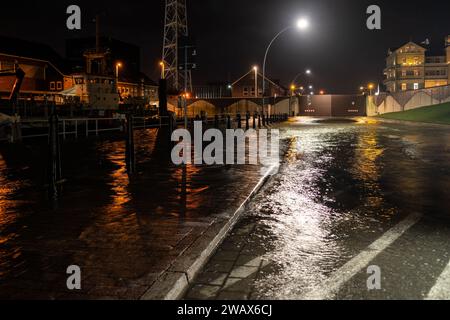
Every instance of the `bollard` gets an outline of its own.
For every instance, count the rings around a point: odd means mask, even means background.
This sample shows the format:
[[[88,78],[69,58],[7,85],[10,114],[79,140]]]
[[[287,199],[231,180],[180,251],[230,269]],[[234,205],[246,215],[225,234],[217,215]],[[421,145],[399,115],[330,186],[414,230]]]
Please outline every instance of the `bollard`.
[[[241,114],[238,114],[237,117],[237,125],[238,129],[241,129],[242,127],[242,119]]]
[[[58,197],[58,183],[61,179],[61,158],[59,140],[59,120],[53,105],[49,119],[49,157],[48,188],[48,195],[51,200],[56,200]]]
[[[230,115],[227,115],[227,129],[231,129],[231,119]]]
[[[256,128],[257,115],[255,112],[253,115],[253,129],[257,129]]]
[[[264,112],[262,115],[262,122],[263,126],[266,126],[266,120]]]
[[[262,115],[258,114],[258,128],[261,128],[261,116]]]
[[[129,174],[134,174],[135,170],[135,155],[134,134],[134,129],[133,116],[131,113],[127,113],[126,118],[126,162],[127,170]]]
[[[250,115],[247,111],[246,116],[246,131],[248,131],[250,127],[249,120],[250,122]]]

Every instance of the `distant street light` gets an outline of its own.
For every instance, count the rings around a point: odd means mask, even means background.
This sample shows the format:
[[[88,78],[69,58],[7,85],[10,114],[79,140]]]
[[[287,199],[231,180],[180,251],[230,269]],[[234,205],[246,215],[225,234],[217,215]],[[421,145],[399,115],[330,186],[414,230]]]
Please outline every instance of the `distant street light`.
[[[373,84],[369,84],[368,87],[370,95],[371,97],[373,94],[374,85]]]
[[[270,42],[267,48],[264,56],[263,67],[263,75],[262,87],[263,85],[262,92],[262,113],[264,116],[265,97],[265,93],[266,71],[266,63],[268,54],[273,43],[277,40],[280,35],[293,28],[295,27],[291,25],[287,27],[282,30],[277,34],[275,36]],[[296,27],[300,30],[306,30],[309,26],[309,22],[306,18],[302,18],[297,21],[297,23]]]
[[[298,74],[296,76],[293,80],[294,81],[291,81],[292,84],[296,84],[297,81],[300,76],[304,74],[310,76],[312,73],[313,72],[309,69],[305,70],[304,72],[305,73],[301,72]]]

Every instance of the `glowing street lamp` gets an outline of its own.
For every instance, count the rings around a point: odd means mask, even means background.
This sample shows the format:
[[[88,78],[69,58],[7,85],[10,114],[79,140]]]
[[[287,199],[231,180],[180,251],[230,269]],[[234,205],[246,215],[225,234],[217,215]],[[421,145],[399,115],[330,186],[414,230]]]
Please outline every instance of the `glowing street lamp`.
[[[305,30],[306,29],[309,27],[309,22],[306,18],[302,18],[297,21],[297,28],[301,30]]]
[[[256,66],[254,66],[253,69],[255,73],[255,96],[257,99],[258,95],[258,67]]]
[[[116,78],[118,81],[119,77],[119,69],[122,68],[122,64],[121,62],[117,62],[116,65]]]
[[[374,87],[374,84],[370,84],[369,83],[368,88],[370,92],[370,96],[372,96]]]
[[[266,67],[266,63],[268,54],[272,45],[280,36],[281,35],[287,31],[295,27],[291,25],[287,27],[282,30],[277,34],[275,36],[270,42],[267,48],[264,56],[263,67],[263,76],[262,87],[263,85],[262,92],[263,90],[262,99],[262,113],[264,116],[265,97]],[[309,28],[309,22],[306,18],[302,18],[298,20],[296,25],[297,29],[303,31]]]
[[[162,61],[160,62],[161,72],[161,79],[165,79],[165,65],[164,61]]]
[[[118,93],[120,94],[119,89],[119,69],[122,68],[122,64],[121,62],[117,62],[115,66],[116,68],[116,88]]]
[[[300,73],[296,75],[296,76],[291,83],[295,84],[300,76],[303,75],[303,72]],[[308,76],[310,76],[312,73],[313,72],[309,69],[308,69],[304,71],[304,74]]]

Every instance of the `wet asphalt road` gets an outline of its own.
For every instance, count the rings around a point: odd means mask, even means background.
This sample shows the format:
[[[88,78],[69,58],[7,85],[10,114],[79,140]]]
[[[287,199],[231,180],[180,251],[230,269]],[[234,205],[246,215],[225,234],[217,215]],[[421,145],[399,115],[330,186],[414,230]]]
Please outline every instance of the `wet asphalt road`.
[[[450,299],[450,127],[421,124],[384,123],[362,118],[353,123],[321,123],[313,119],[294,119],[282,128],[281,135],[287,151],[279,173],[273,177],[247,208],[247,212],[197,278],[185,298],[192,299]],[[380,276],[370,279],[370,284],[377,284],[375,289],[367,287],[370,275]],[[376,274],[368,274],[368,267],[375,268]]]

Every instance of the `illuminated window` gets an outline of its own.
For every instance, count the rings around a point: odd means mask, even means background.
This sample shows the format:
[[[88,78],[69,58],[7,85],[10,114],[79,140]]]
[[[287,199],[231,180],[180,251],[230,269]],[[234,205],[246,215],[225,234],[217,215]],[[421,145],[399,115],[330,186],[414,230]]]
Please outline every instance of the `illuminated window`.
[[[419,88],[419,83],[414,83],[414,90],[418,90]]]
[[[407,89],[407,84],[406,83],[402,83],[401,85],[402,91],[406,91]]]
[[[62,87],[62,83],[63,82],[59,81],[57,83],[57,90],[62,90],[63,86]]]

